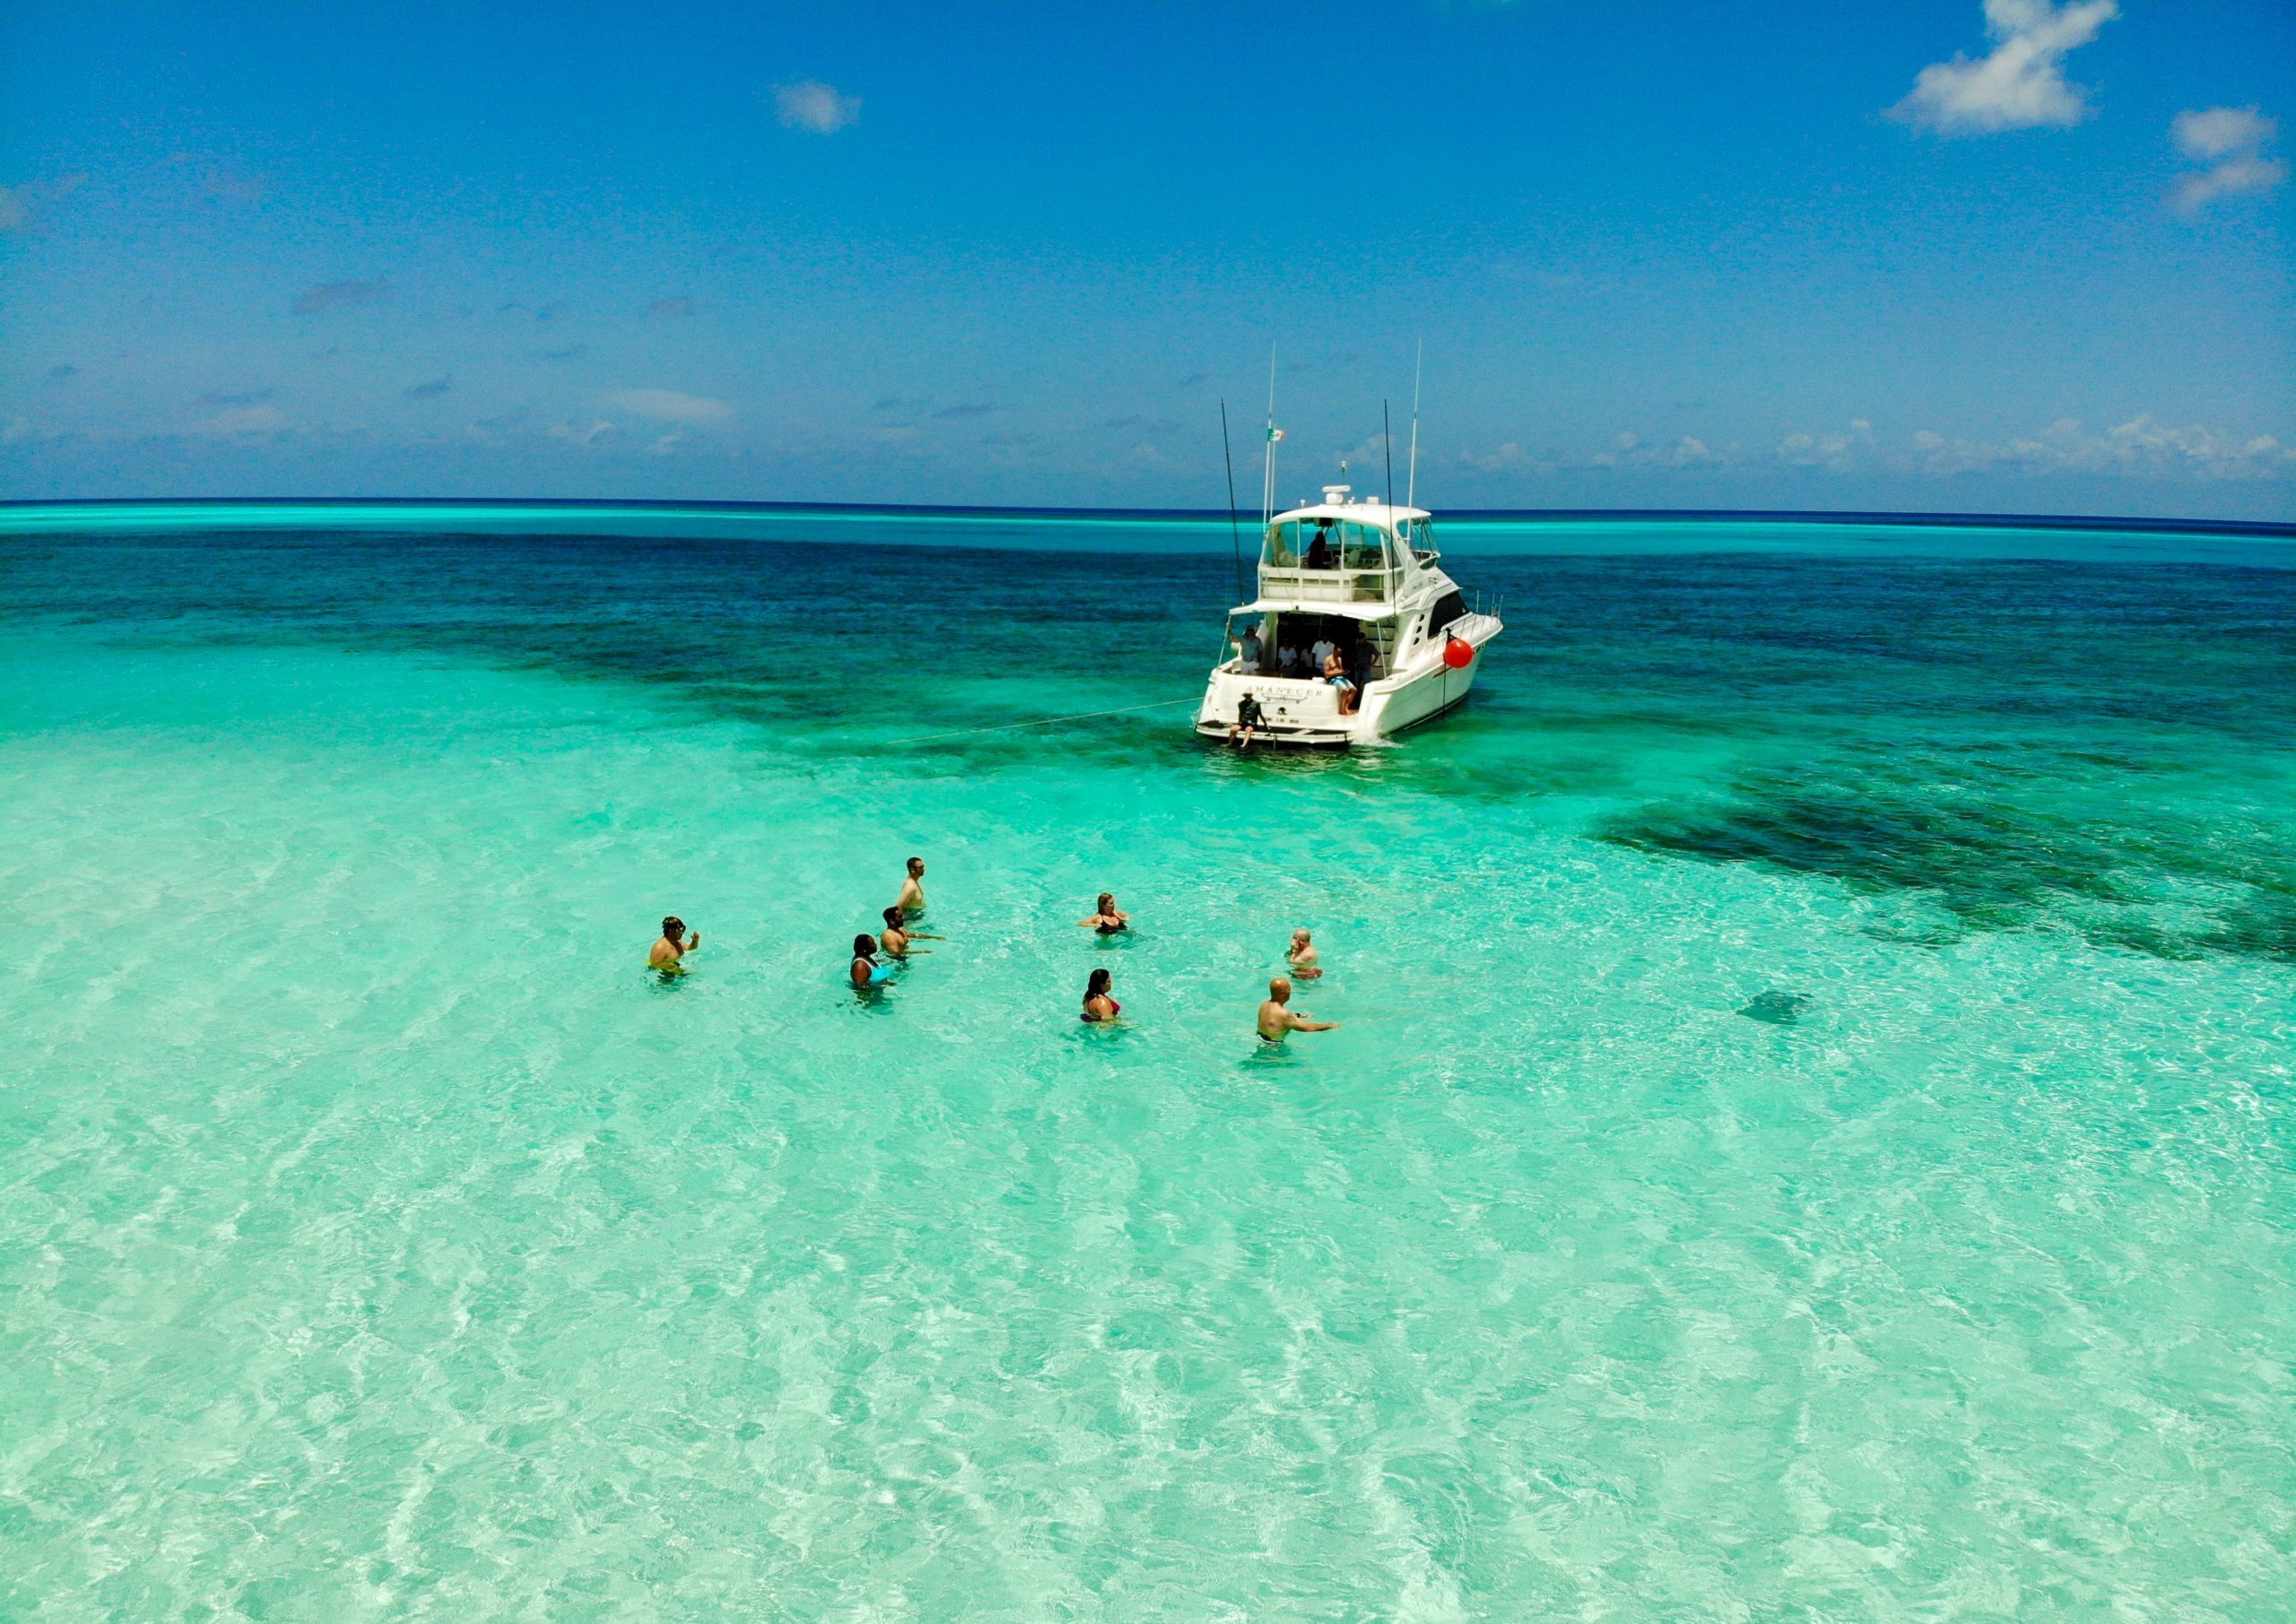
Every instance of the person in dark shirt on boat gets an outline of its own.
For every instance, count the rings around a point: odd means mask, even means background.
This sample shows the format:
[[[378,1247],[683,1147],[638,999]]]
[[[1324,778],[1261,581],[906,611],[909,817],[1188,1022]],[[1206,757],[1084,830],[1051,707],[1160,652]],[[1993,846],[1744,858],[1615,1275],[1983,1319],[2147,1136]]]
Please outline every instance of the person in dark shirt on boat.
[[[1304,567],[1309,569],[1326,570],[1336,568],[1330,543],[1329,520],[1318,521],[1318,527],[1304,559]]]
[[[1246,692],[1240,699],[1238,706],[1237,719],[1229,731],[1228,741],[1240,748],[1247,748],[1252,743],[1257,730],[1265,725],[1261,705],[1251,693]]]
[[[674,972],[683,969],[682,960],[686,953],[699,948],[700,938],[698,931],[688,937],[683,921],[674,916],[664,917],[661,925],[661,935],[649,952],[648,968]]]

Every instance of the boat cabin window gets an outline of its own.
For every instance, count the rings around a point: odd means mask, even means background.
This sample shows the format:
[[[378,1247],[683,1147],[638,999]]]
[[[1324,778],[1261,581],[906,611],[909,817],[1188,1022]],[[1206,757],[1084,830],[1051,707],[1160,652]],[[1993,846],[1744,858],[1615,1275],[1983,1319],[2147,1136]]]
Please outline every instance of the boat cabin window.
[[[1439,638],[1455,621],[1468,612],[1462,594],[1455,590],[1439,598],[1430,612],[1424,636],[1431,640]]]
[[[1381,527],[1352,522],[1325,518],[1287,521],[1270,526],[1263,554],[1263,563],[1278,568],[1319,569],[1383,569],[1389,567],[1388,537]]]

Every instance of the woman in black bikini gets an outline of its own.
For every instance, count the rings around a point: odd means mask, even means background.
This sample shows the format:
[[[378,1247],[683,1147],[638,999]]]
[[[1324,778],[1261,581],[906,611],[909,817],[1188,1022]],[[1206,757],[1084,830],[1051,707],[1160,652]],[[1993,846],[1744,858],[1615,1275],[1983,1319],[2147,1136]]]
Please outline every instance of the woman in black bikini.
[[[1116,908],[1113,893],[1102,892],[1098,898],[1094,915],[1077,922],[1079,927],[1094,927],[1100,935],[1113,934],[1128,929],[1129,915]]]
[[[1121,1006],[1110,994],[1112,974],[1107,968],[1096,968],[1090,974],[1083,1004],[1082,1020],[1090,1023],[1105,1023],[1113,1021],[1120,1013]]]

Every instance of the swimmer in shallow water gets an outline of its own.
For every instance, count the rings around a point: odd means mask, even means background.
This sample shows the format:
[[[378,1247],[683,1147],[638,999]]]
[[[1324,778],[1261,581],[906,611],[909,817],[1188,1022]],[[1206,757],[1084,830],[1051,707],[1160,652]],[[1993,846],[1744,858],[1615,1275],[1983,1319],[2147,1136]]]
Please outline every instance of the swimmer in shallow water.
[[[883,985],[893,973],[894,966],[879,962],[875,957],[877,943],[875,937],[861,933],[853,939],[853,960],[848,970],[851,983],[857,989],[870,989]]]
[[[1081,1019],[1087,1023],[1107,1023],[1114,1021],[1120,1013],[1121,1006],[1111,995],[1112,974],[1107,968],[1096,968],[1090,974],[1083,999]]]
[[[915,915],[922,913],[927,904],[922,882],[926,871],[926,861],[918,855],[907,859],[906,875],[895,905],[906,915]]]
[[[1104,892],[1098,896],[1095,914],[1077,922],[1078,927],[1093,927],[1102,935],[1116,934],[1128,929],[1129,915],[1116,908],[1113,893]]]
[[[1264,1042],[1281,1043],[1291,1031],[1312,1032],[1336,1029],[1339,1022],[1318,1022],[1288,1007],[1293,987],[1287,978],[1277,977],[1269,983],[1269,996],[1259,1008],[1257,1025],[1259,1036]]]
[[[688,937],[683,922],[674,915],[662,919],[660,937],[650,951],[648,960],[649,968],[674,971],[683,969],[682,960],[685,953],[699,949],[700,939],[698,932]]]
[[[883,910],[884,929],[878,937],[879,945],[887,955],[897,960],[905,960],[913,954],[929,953],[932,950],[912,946],[924,934],[906,929],[906,919],[898,905]]]
[[[1324,973],[1318,963],[1319,955],[1312,942],[1311,934],[1306,927],[1293,931],[1287,959],[1294,976],[1300,979],[1318,978]]]

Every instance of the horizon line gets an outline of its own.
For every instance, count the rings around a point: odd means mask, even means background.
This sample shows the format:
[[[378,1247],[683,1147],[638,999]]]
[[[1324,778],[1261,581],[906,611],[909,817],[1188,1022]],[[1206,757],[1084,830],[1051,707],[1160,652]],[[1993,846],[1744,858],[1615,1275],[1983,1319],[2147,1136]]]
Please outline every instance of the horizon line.
[[[977,522],[1018,519],[1057,519],[1127,523],[1213,523],[1236,517],[1224,508],[1044,507],[592,498],[409,497],[325,497],[0,499],[0,524],[52,510],[58,517],[100,509],[438,508],[706,514],[727,517],[779,515],[856,517],[897,516]],[[1913,527],[1981,525],[2007,528],[2296,537],[2296,520],[2187,519],[2100,515],[1976,512],[1753,508],[1527,508],[1450,509],[1446,523],[1696,521],[1862,524]]]

